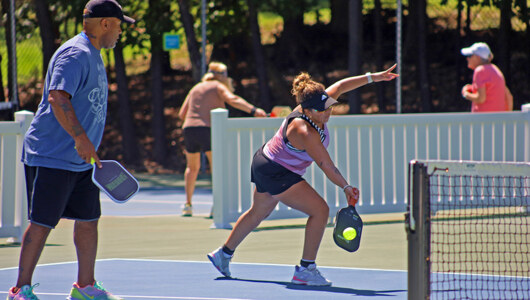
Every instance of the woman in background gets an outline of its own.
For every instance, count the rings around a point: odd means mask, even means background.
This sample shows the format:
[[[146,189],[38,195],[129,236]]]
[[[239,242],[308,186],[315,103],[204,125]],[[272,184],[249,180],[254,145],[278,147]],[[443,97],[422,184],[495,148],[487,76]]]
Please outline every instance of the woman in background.
[[[242,98],[234,94],[231,82],[231,78],[228,77],[226,65],[218,62],[211,62],[208,71],[203,77],[200,83],[196,84],[189,92],[179,112],[179,116],[183,123],[182,127],[185,147],[186,162],[185,179],[186,202],[182,211],[182,216],[192,216],[192,197],[194,192],[196,180],[201,166],[200,157],[201,151],[204,151],[212,167],[211,138],[211,128],[210,111],[216,108],[225,108],[226,103],[235,108],[248,113],[253,116],[258,117],[266,117],[265,111],[249,103]]]
[[[505,82],[503,74],[497,66],[491,63],[493,55],[489,47],[486,43],[474,43],[471,47],[461,49],[461,53],[466,56],[468,67],[474,71],[472,84],[466,84],[462,89],[462,96],[467,100],[472,102],[471,112],[484,112],[509,111],[513,111],[513,97]]]

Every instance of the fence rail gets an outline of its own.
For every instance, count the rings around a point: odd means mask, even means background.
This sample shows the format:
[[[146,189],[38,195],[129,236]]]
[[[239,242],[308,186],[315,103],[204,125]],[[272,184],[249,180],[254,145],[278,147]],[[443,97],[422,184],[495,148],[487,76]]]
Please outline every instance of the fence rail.
[[[359,213],[405,212],[408,200],[407,189],[407,170],[409,161],[417,159],[521,162],[530,160],[530,105],[526,104],[521,112],[485,113],[476,114],[466,113],[450,113],[422,114],[333,116],[328,123],[331,140],[328,151],[341,172],[351,185],[359,186],[361,193],[358,209]],[[224,108],[211,111],[212,125],[214,228],[231,228],[230,222],[234,221],[251,206],[253,185],[250,181],[250,165],[253,154],[275,133],[283,119],[228,118],[228,112]],[[339,208],[347,204],[343,191],[330,182],[320,170],[312,163],[304,177],[326,200],[330,208],[330,217],[334,216]],[[304,217],[303,213],[291,209],[280,203],[268,218],[273,219]]]
[[[0,122],[0,165],[1,169],[0,174],[0,180],[1,184],[0,189],[1,200],[0,205],[0,237],[13,238],[13,241],[20,241],[28,223],[27,216],[27,207],[24,170],[23,165],[20,161],[20,156],[22,152],[23,137],[29,126],[33,118],[33,113],[27,111],[15,112],[15,122]]]

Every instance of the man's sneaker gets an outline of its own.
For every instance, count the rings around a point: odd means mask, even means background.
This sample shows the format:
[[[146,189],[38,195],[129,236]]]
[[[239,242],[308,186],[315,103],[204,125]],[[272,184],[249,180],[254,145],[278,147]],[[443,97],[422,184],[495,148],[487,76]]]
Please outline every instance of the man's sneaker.
[[[294,284],[306,285],[311,286],[331,286],[332,282],[323,277],[317,269],[315,264],[310,264],[307,268],[296,266],[294,274],[291,282]]]
[[[182,216],[187,217],[191,217],[192,215],[192,206],[189,204],[185,204],[183,207],[182,212]]]
[[[227,277],[228,277],[232,276],[229,270],[229,264],[232,257],[226,257],[222,250],[222,246],[216,250],[208,254],[207,256],[215,267],[217,268],[220,273]]]
[[[11,288],[8,293],[7,300],[38,300],[38,297],[33,293],[33,289],[40,284],[38,284],[38,283],[32,286],[28,285],[23,286],[18,290],[17,294],[13,292],[15,288],[16,287]]]
[[[80,288],[77,283],[74,283],[72,288],[70,294],[67,299],[70,300],[88,300],[86,299],[95,300],[121,300],[123,299],[113,295],[102,287],[100,282],[96,282],[93,286],[89,285],[83,288]]]

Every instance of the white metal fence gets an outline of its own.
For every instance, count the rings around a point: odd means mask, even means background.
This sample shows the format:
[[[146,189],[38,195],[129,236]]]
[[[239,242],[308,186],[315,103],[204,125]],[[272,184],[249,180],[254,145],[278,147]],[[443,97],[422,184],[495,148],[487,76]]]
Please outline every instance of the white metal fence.
[[[422,114],[333,116],[328,123],[331,139],[328,151],[341,172],[350,184],[359,187],[361,195],[358,207],[359,213],[405,212],[407,202],[407,169],[409,161],[418,159],[488,161],[504,161],[513,162],[530,161],[530,105],[525,105],[523,111],[498,113],[442,113]],[[251,206],[253,185],[250,181],[250,166],[253,154],[274,134],[282,122],[282,118],[228,118],[228,110],[216,109],[211,112],[212,126],[214,225],[217,228],[230,228],[230,224]],[[304,177],[326,200],[330,208],[330,217],[334,216],[339,208],[346,205],[345,193],[327,179],[323,173],[313,163]],[[268,218],[272,219],[304,217],[304,214],[280,204]]]
[[[6,237],[13,238],[14,241],[21,241],[23,234],[28,223],[27,218],[27,207],[24,168],[20,161],[22,150],[23,137],[29,126],[33,118],[33,113],[25,111],[15,113],[15,122],[0,122],[0,180],[1,184],[0,189],[1,198],[0,207],[0,237]]]
[[[404,212],[407,204],[407,166],[411,159],[530,162],[530,105],[526,105],[521,112],[472,114],[463,113],[333,116],[328,123],[331,139],[328,152],[350,184],[358,186],[362,195],[357,209],[362,213]],[[250,165],[253,155],[275,132],[282,122],[282,118],[229,118],[226,109],[212,110],[213,188],[214,212],[214,227],[226,228],[251,206],[253,186],[250,180]],[[0,160],[1,204],[0,237],[14,237],[20,239],[27,224],[27,215],[25,185],[23,166],[20,162],[22,139],[33,117],[31,112],[16,112],[14,122],[0,122],[1,152]],[[323,173],[313,163],[304,177],[326,200],[330,207],[330,217],[334,216],[339,208],[347,204],[343,192],[328,180]],[[268,218],[274,219],[304,217],[304,214],[280,204]]]

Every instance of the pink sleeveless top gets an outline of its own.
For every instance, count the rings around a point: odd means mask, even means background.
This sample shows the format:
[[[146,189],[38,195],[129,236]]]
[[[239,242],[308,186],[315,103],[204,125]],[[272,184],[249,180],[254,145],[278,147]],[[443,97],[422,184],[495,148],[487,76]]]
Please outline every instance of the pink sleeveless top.
[[[308,117],[297,111],[295,111],[288,116],[286,118],[276,133],[265,145],[263,149],[264,154],[270,159],[291,171],[300,175],[304,175],[308,166],[314,161],[306,152],[305,150],[300,150],[291,145],[286,136],[287,127],[293,119],[298,117],[303,119],[319,132],[324,147],[327,148],[329,144],[329,132],[327,126],[324,124],[324,130],[320,129],[317,125],[312,122]]]

